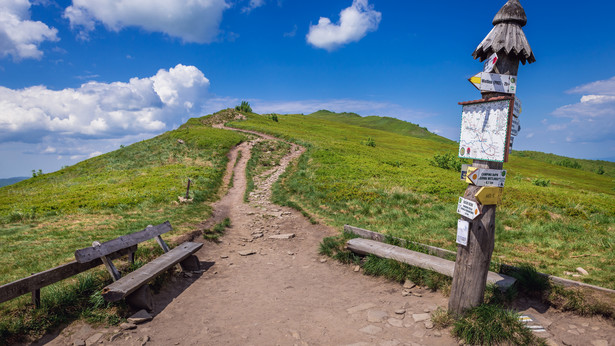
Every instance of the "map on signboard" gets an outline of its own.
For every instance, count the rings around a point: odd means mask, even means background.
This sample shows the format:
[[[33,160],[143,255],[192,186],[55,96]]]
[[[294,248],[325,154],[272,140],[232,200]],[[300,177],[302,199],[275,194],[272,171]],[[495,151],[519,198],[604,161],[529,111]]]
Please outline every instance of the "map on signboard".
[[[511,100],[507,99],[505,100],[475,102],[463,104],[460,142],[459,151],[459,157],[463,158],[499,162],[507,162],[508,132]]]

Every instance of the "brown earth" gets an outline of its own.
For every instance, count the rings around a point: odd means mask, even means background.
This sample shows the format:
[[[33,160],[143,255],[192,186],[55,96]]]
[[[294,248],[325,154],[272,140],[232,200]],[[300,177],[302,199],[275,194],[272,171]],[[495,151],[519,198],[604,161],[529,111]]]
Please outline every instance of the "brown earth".
[[[76,322],[53,335],[48,335],[37,343],[54,345],[87,344],[150,345],[458,345],[457,341],[450,336],[450,330],[435,330],[428,316],[439,307],[446,308],[448,299],[439,293],[420,288],[413,288],[414,295],[402,296],[402,285],[384,279],[366,276],[352,266],[344,265],[318,255],[319,244],[324,237],[337,234],[337,230],[321,224],[313,225],[298,211],[270,203],[271,186],[293,161],[305,150],[294,144],[279,165],[255,178],[255,190],[250,195],[250,203],[244,203],[243,197],[246,186],[245,170],[252,146],[259,138],[240,145],[232,150],[225,180],[227,185],[234,170],[234,181],[227,194],[214,205],[214,215],[200,226],[207,229],[227,217],[231,217],[232,225],[218,243],[204,241],[204,247],[197,253],[204,270],[188,277],[179,275],[174,277],[155,298],[154,318],[132,330],[123,330],[117,327],[95,328],[81,322]],[[548,338],[549,345],[615,345],[615,327],[599,318],[583,318],[524,301],[523,311],[535,320],[530,325],[543,326],[547,330],[536,335]],[[287,239],[278,239],[290,234],[295,235]],[[259,134],[262,138],[273,139],[269,136]],[[239,151],[242,157],[236,162]]]

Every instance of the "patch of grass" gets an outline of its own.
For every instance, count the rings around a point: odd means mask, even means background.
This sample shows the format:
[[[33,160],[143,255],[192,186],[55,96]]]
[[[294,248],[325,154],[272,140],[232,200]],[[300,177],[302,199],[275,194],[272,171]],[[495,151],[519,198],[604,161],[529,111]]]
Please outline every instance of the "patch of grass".
[[[255,186],[254,178],[280,165],[280,160],[290,151],[290,144],[281,141],[273,140],[264,140],[258,142],[253,146],[250,159],[247,164],[246,171],[247,186],[244,195],[244,202],[249,202],[249,194],[254,190]]]
[[[455,321],[454,315],[451,314],[448,310],[438,307],[431,315],[431,319],[436,329],[444,329],[452,325]]]
[[[551,181],[547,179],[541,178],[535,178],[533,179],[532,180],[532,184],[542,187],[547,187],[551,185]]]
[[[506,273],[517,279],[517,285],[521,291],[527,294],[542,296],[543,293],[549,290],[551,286],[548,277],[545,276],[539,273],[534,266],[528,263],[523,263],[517,267],[519,269]]]
[[[569,311],[582,316],[591,316],[598,315],[615,322],[615,297],[611,296],[596,296],[588,291],[584,291],[578,288],[565,288],[559,285],[552,285],[548,295],[549,302],[555,307],[563,311]],[[610,297],[610,302],[604,299]]]
[[[217,242],[220,236],[222,236],[227,228],[231,227],[231,222],[230,218],[227,217],[221,222],[213,226],[211,229],[207,229],[203,231],[203,237],[204,239],[212,241]]]
[[[524,345],[541,345],[545,344],[543,340],[536,337],[519,319],[519,315],[513,311],[509,310],[493,305],[486,305],[484,304],[470,310],[454,323],[452,334],[462,340],[465,344],[474,345],[494,345],[501,344]]]
[[[360,257],[344,248],[347,240],[357,237],[353,234],[344,232],[340,236],[324,238],[320,245],[319,249],[319,253],[335,259],[345,264],[360,264]]]

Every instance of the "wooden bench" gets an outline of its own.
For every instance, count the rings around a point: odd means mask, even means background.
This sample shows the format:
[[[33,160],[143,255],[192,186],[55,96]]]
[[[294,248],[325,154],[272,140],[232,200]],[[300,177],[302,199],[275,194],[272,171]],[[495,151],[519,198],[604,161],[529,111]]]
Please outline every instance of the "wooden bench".
[[[142,231],[127,235],[102,243],[94,242],[92,247],[76,250],[75,255],[76,261],[80,263],[86,263],[100,258],[113,278],[114,282],[102,290],[102,295],[106,301],[113,302],[126,298],[127,303],[134,308],[152,310],[153,306],[152,295],[147,284],[157,276],[180,263],[183,271],[195,271],[200,269],[199,261],[193,254],[202,247],[203,243],[186,242],[171,250],[160,236],[173,229],[168,221],[155,226],[149,226]],[[134,264],[134,254],[138,244],[154,237],[165,253],[136,270],[123,277],[113,264],[109,255],[123,249],[131,249],[130,259]]]

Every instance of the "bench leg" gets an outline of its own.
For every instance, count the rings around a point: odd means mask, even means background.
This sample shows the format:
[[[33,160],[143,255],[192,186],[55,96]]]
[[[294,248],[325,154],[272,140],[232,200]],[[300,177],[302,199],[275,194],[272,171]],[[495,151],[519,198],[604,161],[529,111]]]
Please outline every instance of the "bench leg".
[[[183,271],[196,271],[200,270],[200,262],[197,256],[193,255],[191,255],[180,263],[181,267]]]
[[[127,296],[126,297],[126,303],[131,307],[137,310],[144,309],[151,312],[153,309],[153,296],[149,287],[149,285],[145,284],[138,289],[134,292]]]

